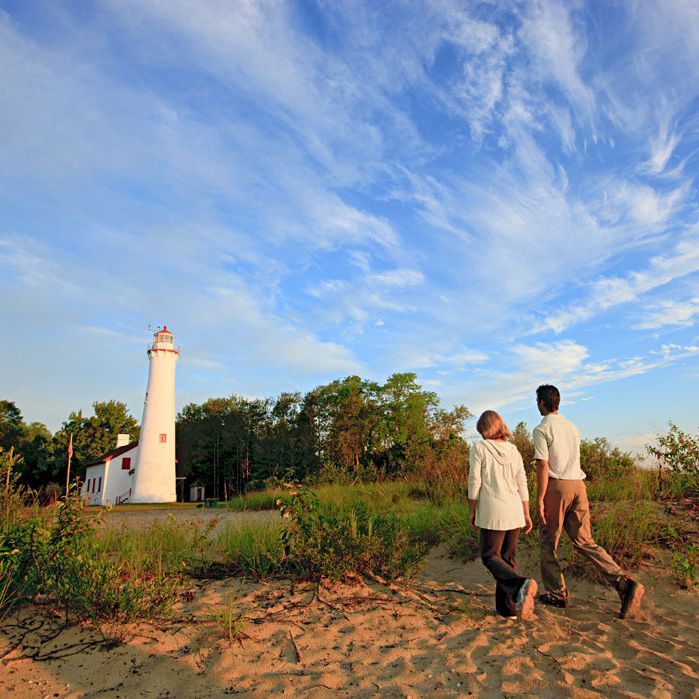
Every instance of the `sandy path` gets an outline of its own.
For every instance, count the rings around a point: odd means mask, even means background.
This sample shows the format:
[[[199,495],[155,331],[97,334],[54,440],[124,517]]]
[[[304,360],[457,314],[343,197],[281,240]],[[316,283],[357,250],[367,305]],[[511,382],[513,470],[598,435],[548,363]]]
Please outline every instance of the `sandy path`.
[[[124,509],[101,512],[101,517],[105,527],[119,527],[124,525],[130,528],[165,522],[170,518],[182,523],[192,522],[207,523],[213,520],[218,520],[221,526],[227,523],[238,523],[242,524],[273,521],[278,521],[280,517],[278,510],[237,512],[221,508],[176,508],[170,509],[132,510]]]
[[[456,696],[503,697],[525,695],[540,697],[699,697],[699,594],[677,589],[662,569],[646,566],[639,576],[648,589],[641,619],[617,620],[618,598],[612,590],[577,579],[570,582],[575,604],[566,610],[539,607],[533,622],[500,619],[491,612],[493,585],[480,562],[465,565],[435,554],[408,592],[359,581],[327,588],[276,581],[267,585],[234,579],[201,584],[193,601],[181,610],[183,621],[121,628],[125,642],[112,648],[92,645],[98,637],[94,630],[75,628],[63,631],[54,640],[41,642],[57,625],[29,610],[6,624],[0,637],[0,696],[27,697],[218,697],[236,694],[250,697],[289,694],[317,697],[344,696],[361,697]],[[228,642],[223,624],[213,618],[227,608],[248,618],[240,642]],[[525,556],[523,570],[535,570],[534,562]],[[38,650],[44,660],[20,659]]]

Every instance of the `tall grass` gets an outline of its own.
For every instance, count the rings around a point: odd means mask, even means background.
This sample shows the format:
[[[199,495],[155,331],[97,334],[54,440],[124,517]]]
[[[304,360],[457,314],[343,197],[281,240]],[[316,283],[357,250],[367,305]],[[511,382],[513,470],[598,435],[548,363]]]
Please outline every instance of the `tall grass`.
[[[589,500],[607,502],[651,500],[656,496],[658,484],[657,473],[646,469],[637,468],[623,476],[614,476],[606,478],[597,478],[587,484],[587,491]]]
[[[368,506],[378,512],[396,511],[400,512],[412,509],[414,505],[411,499],[412,484],[405,481],[385,481],[370,483],[355,483],[347,485],[337,484],[325,484],[313,488],[318,497],[321,507],[328,511],[340,511],[363,505]],[[239,511],[274,510],[278,508],[278,501],[288,495],[288,490],[273,488],[248,493],[229,500],[224,506],[230,510]]]
[[[221,552],[222,562],[237,574],[251,575],[257,579],[263,579],[284,573],[285,557],[282,522],[280,522],[237,526],[228,523],[215,539],[216,548]]]

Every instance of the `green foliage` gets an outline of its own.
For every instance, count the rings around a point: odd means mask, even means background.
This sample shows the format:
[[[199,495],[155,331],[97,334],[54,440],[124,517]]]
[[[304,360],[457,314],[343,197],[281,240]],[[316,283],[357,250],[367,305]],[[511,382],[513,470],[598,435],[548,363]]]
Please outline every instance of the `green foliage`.
[[[73,440],[73,455],[71,463],[71,475],[83,480],[85,473],[85,464],[102,456],[115,447],[118,433],[129,434],[132,441],[137,441],[140,430],[138,423],[128,412],[127,406],[122,402],[111,400],[93,403],[94,416],[83,416],[82,411],[72,412],[54,436],[52,445],[53,459],[50,477],[55,478],[60,474],[64,474],[67,464],[67,452],[71,433]]]
[[[217,538],[217,545],[222,552],[225,565],[233,572],[237,574],[250,575],[257,579],[264,579],[284,573],[285,559],[283,537],[283,527],[278,523],[274,524],[262,524],[247,526],[226,527]]]
[[[518,423],[513,432],[512,442],[517,448],[523,460],[527,481],[528,490],[531,496],[530,502],[535,501],[533,497],[537,480],[537,465],[534,456],[534,447],[531,435],[524,421]]]
[[[699,547],[695,544],[689,544],[683,550],[677,551],[673,554],[673,565],[672,569],[674,578],[679,587],[683,589],[689,589],[693,587],[696,582],[697,577],[696,572],[699,565]]]
[[[673,495],[699,493],[699,435],[694,437],[682,431],[674,423],[670,422],[668,434],[656,436],[655,443],[647,446],[648,453],[657,458],[661,475],[663,466],[670,470],[671,476],[668,483],[664,484],[660,480],[661,486],[666,485]]]
[[[281,514],[288,522],[283,534],[286,555],[292,569],[301,577],[316,580],[321,578],[340,579],[351,573],[362,574],[373,573],[389,578],[408,577],[418,570],[429,548],[423,543],[411,541],[408,530],[394,513],[370,514],[364,505],[339,513],[324,514],[320,511],[318,497],[312,490],[301,488],[280,501]]]
[[[56,505],[44,511],[42,516],[21,511],[21,504],[15,499],[12,506],[18,509],[11,517],[4,517],[0,538],[0,615],[4,615],[17,605],[40,597],[57,609],[78,621],[89,620],[99,625],[103,621],[147,618],[167,608],[174,601],[179,582],[176,578],[159,575],[133,577],[124,566],[116,565],[101,553],[94,536],[94,523],[85,515],[83,502],[73,490]]]
[[[24,423],[19,409],[12,401],[2,400],[0,404],[0,448],[7,453],[12,449],[16,455],[21,457],[17,465],[16,472],[25,484],[34,487],[41,484],[46,473],[50,471],[50,466],[52,458],[52,436],[43,424],[35,422],[28,425]]]
[[[470,415],[466,407],[458,406],[450,411],[439,410],[436,394],[422,390],[413,373],[393,374],[383,385],[352,376],[315,388],[303,397],[298,393],[283,393],[276,399],[250,400],[235,396],[208,400],[203,405],[189,404],[178,415],[178,458],[183,472],[205,485],[208,495],[226,500],[270,482],[352,483],[378,481],[391,477],[419,474],[423,478],[452,482],[455,475],[465,482],[463,463],[468,460],[468,448],[461,434],[463,423]]]
[[[580,446],[580,455],[581,467],[590,483],[603,479],[627,477],[635,471],[637,467],[636,461],[631,454],[622,451],[616,447],[612,447],[605,438],[596,438],[592,440],[582,440]]]

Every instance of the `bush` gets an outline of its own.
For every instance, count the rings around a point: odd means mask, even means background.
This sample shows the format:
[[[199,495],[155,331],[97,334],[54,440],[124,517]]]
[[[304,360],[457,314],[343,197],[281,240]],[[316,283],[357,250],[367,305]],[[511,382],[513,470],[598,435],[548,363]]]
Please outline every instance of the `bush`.
[[[667,484],[660,478],[661,489],[668,484],[672,495],[699,494],[699,436],[693,437],[679,429],[674,423],[670,422],[668,434],[664,435],[657,435],[655,444],[647,446],[648,453],[658,459],[659,470],[661,476],[663,465],[671,471],[671,477]]]
[[[408,529],[395,514],[369,514],[366,505],[361,504],[349,510],[324,514],[320,512],[318,496],[309,489],[301,488],[279,502],[282,515],[288,522],[283,534],[283,538],[288,566],[299,576],[314,580],[324,577],[340,579],[351,573],[363,574],[374,573],[389,578],[408,577],[417,571],[428,551],[427,544],[411,541]]]
[[[582,440],[580,446],[580,456],[581,468],[585,473],[589,482],[614,478],[623,478],[636,471],[637,465],[632,455],[617,448],[611,446],[605,438],[596,438],[592,440]]]
[[[93,522],[86,516],[83,503],[74,489],[70,494],[49,510],[43,519],[37,516],[23,518],[20,513],[9,519],[0,534],[0,614],[6,614],[15,606],[40,597],[69,618],[72,614],[76,621],[91,620],[97,624],[109,620],[125,621],[137,618],[147,618],[166,609],[175,598],[179,583],[176,577],[153,574],[134,577],[125,566],[113,564],[96,543]]]

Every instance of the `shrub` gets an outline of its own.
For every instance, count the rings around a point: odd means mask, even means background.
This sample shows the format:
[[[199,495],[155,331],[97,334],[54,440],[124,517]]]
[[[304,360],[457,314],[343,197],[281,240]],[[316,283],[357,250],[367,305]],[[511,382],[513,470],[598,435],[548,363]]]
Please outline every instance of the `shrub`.
[[[674,579],[681,589],[690,589],[696,583],[696,570],[699,565],[699,547],[695,544],[688,544],[687,546],[673,554],[673,564],[672,568]]]
[[[679,429],[674,423],[670,422],[668,434],[657,436],[655,443],[647,446],[648,453],[658,459],[660,488],[669,491],[670,495],[699,494],[699,436],[693,437]],[[667,481],[662,480],[662,471],[664,465],[671,471],[671,478]]]
[[[329,513],[321,513],[317,494],[306,488],[301,488],[279,502],[282,515],[288,522],[283,534],[285,552],[290,569],[303,578],[318,580],[323,577],[339,579],[351,573],[363,574],[374,573],[390,578],[408,577],[418,569],[428,551],[428,545],[411,540],[408,529],[395,514],[370,514],[365,504],[361,504],[349,510]]]
[[[96,543],[93,522],[86,516],[83,503],[74,489],[69,495],[47,511],[47,516],[23,518],[18,515],[5,527],[0,536],[0,613],[8,613],[12,607],[39,596],[55,608],[79,621],[90,620],[98,624],[103,621],[146,618],[166,609],[175,598],[179,583],[176,577],[153,574],[134,577],[125,566],[113,564]]]
[[[635,471],[637,466],[632,455],[617,448],[611,446],[605,438],[596,438],[592,440],[582,440],[580,444],[580,457],[581,467],[590,483],[605,479],[626,477]]]

